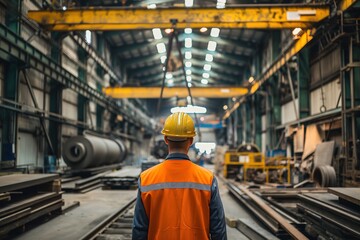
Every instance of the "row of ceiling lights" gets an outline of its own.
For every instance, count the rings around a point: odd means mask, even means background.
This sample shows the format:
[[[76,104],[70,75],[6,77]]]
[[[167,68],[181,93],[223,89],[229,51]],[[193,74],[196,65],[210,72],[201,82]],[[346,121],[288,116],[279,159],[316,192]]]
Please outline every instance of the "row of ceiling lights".
[[[184,44],[186,49],[185,54],[186,79],[188,86],[191,87],[192,85],[192,80],[191,73],[192,75],[191,67],[192,65],[191,61],[192,55],[191,51],[192,45],[192,40],[190,36],[185,38]],[[211,67],[211,63],[214,58],[212,53],[206,53],[205,58],[206,64],[205,62],[203,69],[204,71],[202,75],[201,83],[205,85],[208,84],[208,79],[210,76]],[[152,29],[153,35],[155,40],[159,40],[163,38],[162,34],[161,29],[157,28]],[[208,42],[207,50],[210,52],[215,52],[217,46],[217,42],[212,40]],[[165,43],[157,43],[156,47],[159,54],[166,54],[166,48]],[[210,36],[214,38],[219,37],[220,32],[220,28],[212,28],[210,32]],[[174,82],[173,77],[171,73],[166,74],[167,83],[170,87]],[[226,0],[218,0],[216,7],[219,8],[224,8],[225,6]],[[185,0],[185,7],[193,7],[193,0]],[[189,28],[185,28],[184,30],[185,34],[191,34],[193,29]],[[166,60],[166,56],[162,55],[160,58],[162,64],[164,64]],[[150,9],[155,9],[157,4],[151,4],[147,6]],[[206,32],[208,28],[201,28],[199,32]],[[166,29],[165,32],[169,34],[173,31],[170,29]],[[165,70],[165,67],[162,68]]]

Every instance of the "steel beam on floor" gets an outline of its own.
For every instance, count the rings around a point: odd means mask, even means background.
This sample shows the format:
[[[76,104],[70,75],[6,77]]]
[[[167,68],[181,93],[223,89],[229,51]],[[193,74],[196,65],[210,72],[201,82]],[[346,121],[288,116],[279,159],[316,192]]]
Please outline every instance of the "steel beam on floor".
[[[291,28],[308,28],[330,16],[330,9],[328,5],[300,5],[288,4],[286,5],[242,5],[232,8],[221,9],[211,8],[169,8],[155,9],[133,8],[84,9],[52,10],[28,11],[28,17],[42,25],[48,30],[57,31],[96,30],[124,30],[137,29],[170,28],[174,26],[171,21],[176,20],[176,28],[199,28],[203,27],[230,28],[276,29]]]
[[[159,98],[161,89],[161,87],[118,87],[112,88],[104,88],[103,91],[107,96],[114,98]],[[247,94],[248,91],[247,88],[237,87],[191,87],[191,93],[192,97],[220,98],[228,98],[236,96],[241,96]],[[178,97],[183,98],[189,95],[187,87],[172,87],[170,88],[164,88],[163,98]]]

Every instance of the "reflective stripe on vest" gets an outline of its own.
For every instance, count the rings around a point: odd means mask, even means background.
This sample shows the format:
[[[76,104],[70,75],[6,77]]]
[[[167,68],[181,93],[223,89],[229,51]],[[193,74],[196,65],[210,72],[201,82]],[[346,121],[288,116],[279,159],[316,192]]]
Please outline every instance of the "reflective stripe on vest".
[[[211,190],[211,186],[207,184],[202,184],[191,182],[168,182],[166,183],[161,183],[153,184],[146,186],[141,186],[141,192],[146,192],[154,190],[167,189],[195,189],[199,190],[210,191]]]

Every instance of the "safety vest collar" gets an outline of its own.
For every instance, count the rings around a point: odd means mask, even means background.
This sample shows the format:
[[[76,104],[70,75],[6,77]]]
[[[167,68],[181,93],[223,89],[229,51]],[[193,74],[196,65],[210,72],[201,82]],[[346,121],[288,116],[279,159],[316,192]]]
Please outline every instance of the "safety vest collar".
[[[190,159],[187,154],[181,153],[171,153],[164,159],[167,160],[190,160]]]

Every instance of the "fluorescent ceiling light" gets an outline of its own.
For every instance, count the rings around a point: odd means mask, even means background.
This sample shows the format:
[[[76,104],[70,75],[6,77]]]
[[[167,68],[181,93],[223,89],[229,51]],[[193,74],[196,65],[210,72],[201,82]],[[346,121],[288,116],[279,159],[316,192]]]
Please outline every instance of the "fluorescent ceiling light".
[[[205,64],[203,69],[206,71],[210,71],[211,69],[211,65],[209,64]]]
[[[206,27],[202,27],[201,29],[200,27],[200,32],[202,32],[202,33],[207,31],[207,28]]]
[[[185,54],[185,59],[189,59],[188,60],[192,58],[192,55],[190,51],[186,51]]]
[[[204,107],[188,105],[185,107],[175,107],[171,109],[171,113],[179,112],[192,113],[206,113],[207,111],[208,110]]]
[[[228,108],[227,104],[226,106],[225,104],[223,107],[224,110],[227,110]]]
[[[208,80],[207,79],[203,79],[202,78],[201,83],[206,85],[207,83],[208,85]]]
[[[164,53],[166,52],[166,48],[164,43],[159,43],[156,45],[158,53],[161,53],[159,54]]]
[[[190,68],[192,65],[193,64],[189,61],[186,61],[185,64],[186,67]]]
[[[209,54],[206,54],[205,59],[206,61],[211,62],[213,61],[213,55]]]
[[[168,79],[170,79],[174,76],[170,73],[166,73],[166,76],[164,76]]]
[[[189,96],[187,96],[187,102],[190,103],[191,101],[191,97]]]
[[[254,81],[254,77],[252,75],[250,78],[249,76],[248,82],[251,83]]]
[[[302,31],[302,29],[300,28],[295,28],[292,32],[293,35],[295,36],[299,35]]]
[[[215,149],[216,145],[214,142],[196,142],[195,144],[195,148],[199,150],[200,153],[204,153],[209,154]]]
[[[193,0],[185,0],[185,6],[188,7],[192,7],[193,5]]]
[[[225,8],[225,4],[223,3],[217,3],[216,6],[216,8],[221,9]]]
[[[186,73],[187,75],[191,75],[192,73],[193,72],[189,69],[185,71],[187,72]]]
[[[162,64],[166,63],[165,62],[167,57],[165,56],[161,56],[160,59]]]
[[[192,87],[192,83],[190,82],[189,81],[187,85],[189,86],[187,87]]]
[[[166,82],[170,85],[172,85],[174,82],[174,80],[172,79],[170,79]]]
[[[185,28],[184,31],[186,34],[191,34],[192,32],[192,28]]]
[[[211,37],[218,37],[219,36],[220,30],[219,28],[212,28],[210,34]]]
[[[146,7],[149,9],[156,9],[156,4],[150,4]]]
[[[186,78],[187,82],[191,82],[192,80],[191,76],[186,76]]]
[[[226,2],[226,0],[217,0],[217,3],[220,3],[225,4]]]
[[[162,35],[160,28],[156,28],[152,29],[152,30],[154,38],[155,39],[162,39],[163,36]]]
[[[185,47],[187,48],[191,48],[192,46],[192,39],[190,38],[185,38]]]
[[[91,37],[92,35],[90,30],[86,30],[85,33],[85,38],[87,43],[90,44],[91,44]]]
[[[64,5],[62,8],[63,11],[66,11],[67,9],[66,5],[65,7]]]
[[[165,67],[163,67],[162,70],[165,71]]]
[[[210,51],[215,51],[216,49],[217,43],[214,41],[209,41],[207,49]]]
[[[204,78],[209,78],[210,74],[209,76],[209,73],[203,73],[202,76]]]

